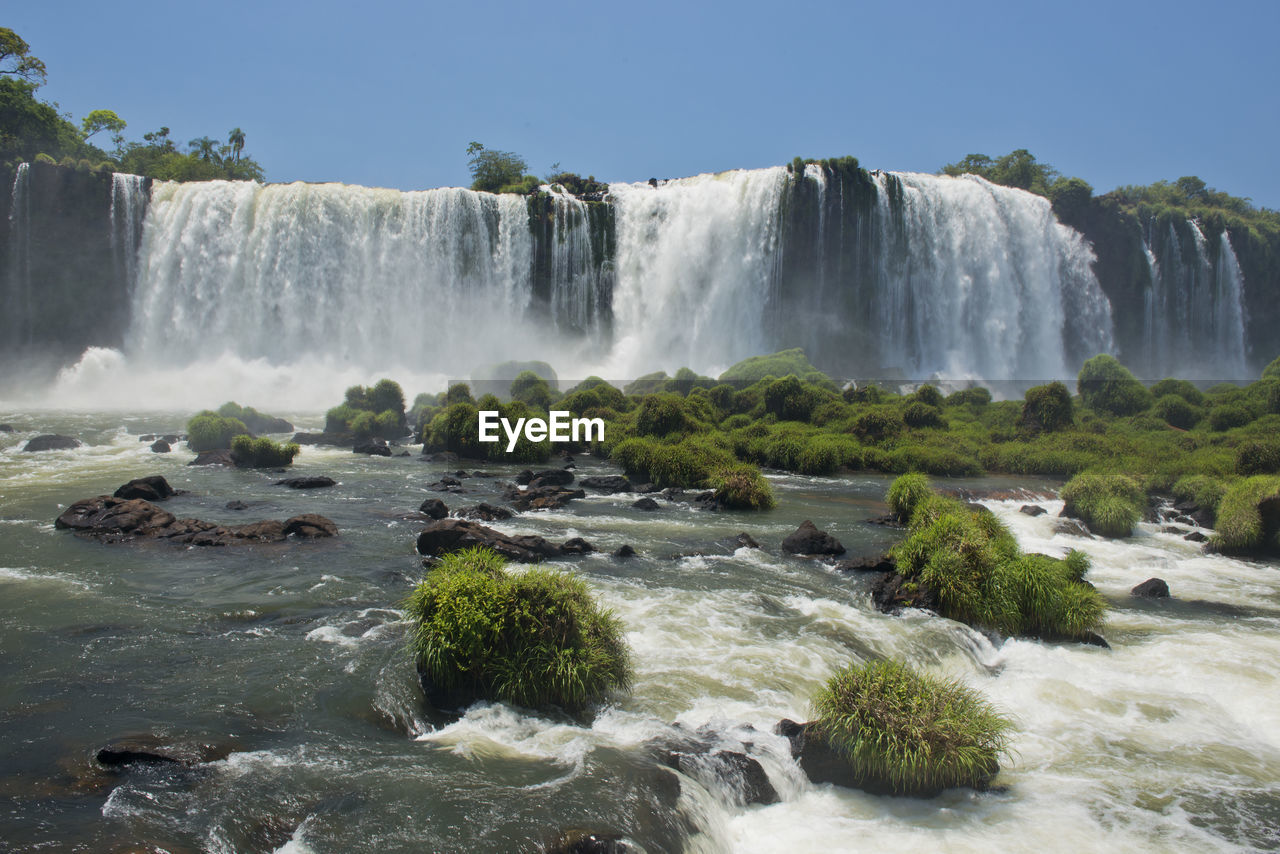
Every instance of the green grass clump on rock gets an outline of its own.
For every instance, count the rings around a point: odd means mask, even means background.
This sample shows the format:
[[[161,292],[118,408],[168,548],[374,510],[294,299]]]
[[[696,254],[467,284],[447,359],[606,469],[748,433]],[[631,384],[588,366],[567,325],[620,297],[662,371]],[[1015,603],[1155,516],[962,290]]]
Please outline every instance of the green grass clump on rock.
[[[1145,493],[1136,481],[1124,475],[1094,474],[1081,474],[1071,479],[1060,493],[1064,503],[1064,514],[1082,520],[1094,534],[1115,538],[1129,536],[1135,524],[1141,519],[1146,503]]]
[[[905,663],[887,660],[851,665],[833,676],[813,702],[817,731],[835,751],[847,759],[855,775],[876,787],[901,795],[930,795],[951,787],[982,785],[998,771],[1000,757],[1006,753],[1012,724],[978,693],[955,680],[945,680],[911,670]]]
[[[1193,428],[1200,417],[1200,411],[1179,394],[1167,394],[1157,400],[1153,410],[1154,415],[1171,426],[1186,430]]]
[[[630,653],[624,641],[622,627],[610,611],[599,607],[582,579],[572,574],[537,567],[515,574],[507,572],[504,559],[489,550],[478,547],[445,555],[410,595],[404,606],[413,627],[409,646],[425,682],[460,703],[483,699],[533,707],[557,706],[576,710],[603,697],[608,691],[626,689],[631,683]]]
[[[250,432],[239,419],[220,416],[214,412],[205,410],[192,417],[187,424],[188,446],[190,450],[198,452],[230,448],[233,437]]]
[[[1255,476],[1237,482],[1227,489],[1218,507],[1216,531],[1210,542],[1212,547],[1224,553],[1243,554],[1259,552],[1280,553],[1280,476]]]
[[[746,464],[718,470],[710,476],[709,483],[714,488],[716,501],[729,509],[764,510],[773,508],[774,500],[769,483],[754,466]]]
[[[1057,381],[1047,384],[1034,387],[1026,391],[1019,424],[1032,433],[1060,431],[1071,427],[1074,421],[1074,408],[1070,393],[1065,384]]]
[[[753,383],[767,377],[783,377],[794,375],[803,381],[821,384],[830,384],[831,380],[810,362],[802,349],[794,348],[767,355],[750,357],[729,367],[719,378],[720,382]]]
[[[908,581],[929,589],[936,595],[940,614],[974,626],[986,627],[1011,636],[1082,639],[1095,632],[1101,622],[1106,603],[1083,579],[1089,560],[1075,551],[1062,560],[1035,554],[1023,554],[1009,530],[989,511],[972,509],[957,501],[932,494],[922,495],[915,475],[906,475],[912,480],[891,485],[891,506],[910,509],[909,537],[891,550],[899,573]]]
[[[299,445],[294,443],[282,444],[265,437],[253,438],[247,435],[238,435],[233,438],[231,445],[232,456],[237,466],[249,468],[272,468],[291,465],[294,457],[301,451]]]
[[[912,473],[902,475],[893,481],[887,493],[886,500],[892,513],[903,523],[909,522],[916,507],[920,502],[933,495],[928,478],[922,473]]]

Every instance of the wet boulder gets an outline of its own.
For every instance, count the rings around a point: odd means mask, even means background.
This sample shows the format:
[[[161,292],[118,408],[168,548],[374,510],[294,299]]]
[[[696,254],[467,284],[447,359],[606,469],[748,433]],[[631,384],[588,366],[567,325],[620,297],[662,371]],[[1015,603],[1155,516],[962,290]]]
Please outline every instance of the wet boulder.
[[[1041,516],[1046,514],[1047,510],[1043,507],[1039,505],[1029,504],[1025,504],[1020,507],[1020,512],[1026,515],[1033,517]]]
[[[1170,593],[1169,588],[1166,582],[1162,579],[1153,577],[1137,585],[1131,589],[1131,595],[1140,598],[1170,598]]]
[[[171,487],[163,476],[155,475],[132,480],[118,488],[112,497],[126,499],[143,499],[149,501],[161,501],[179,493]]]
[[[237,466],[230,449],[217,449],[199,452],[196,458],[187,464],[191,466],[218,465],[233,467]]]
[[[372,438],[356,442],[353,447],[353,453],[374,456],[390,457],[393,453],[385,440],[378,437]]]
[[[72,437],[54,434],[45,434],[34,437],[27,442],[23,448],[23,452],[39,452],[55,450],[66,450],[78,448],[82,445],[80,441]]]
[[[324,476],[301,476],[299,477],[289,478],[276,481],[274,485],[282,485],[294,489],[301,490],[334,487],[337,482],[331,478]]]
[[[592,476],[581,479],[578,484],[586,489],[610,494],[633,491],[633,486],[627,477],[619,475],[609,475],[605,476]]]
[[[635,501],[631,506],[635,509],[650,512],[659,510],[660,506],[655,500],[647,496],[644,496]]]
[[[824,531],[819,530],[811,521],[807,520],[800,525],[798,529],[783,540],[781,548],[786,553],[801,555],[839,555],[845,552],[844,546],[835,538]]]
[[[896,571],[896,565],[888,553],[877,556],[868,556],[852,559],[843,560],[836,563],[833,568],[839,572],[848,573],[880,572],[887,573]]]
[[[560,555],[559,547],[541,537],[531,535],[517,536],[508,536],[478,523],[466,520],[448,518],[435,521],[419,534],[416,546],[419,554],[429,557],[437,557],[456,551],[474,546],[487,547],[512,560],[529,563]]]
[[[167,441],[163,439],[158,439],[149,446],[151,451],[154,453],[167,453],[171,452],[172,448],[171,444]]]
[[[507,501],[518,511],[558,509],[563,507],[571,500],[584,498],[586,494],[583,489],[568,489],[554,485],[535,485],[536,479],[524,491],[512,484],[504,488],[503,498]]]
[[[83,537],[106,543],[114,543],[145,540],[199,546],[222,546],[255,543],[282,542],[291,536],[306,538],[334,536],[338,531],[337,526],[325,517],[309,514],[294,517],[284,522],[268,520],[240,525],[221,525],[196,519],[180,519],[145,499],[124,499],[106,495],[74,502],[55,521],[55,528],[70,530]]]
[[[575,476],[573,472],[565,469],[548,469],[532,473],[527,485],[533,488],[549,486],[566,486],[574,482]]]
[[[419,507],[419,512],[424,514],[433,519],[437,520],[442,519],[448,516],[449,510],[442,500],[435,498],[426,498]]]
[[[463,508],[455,512],[459,518],[483,521],[502,521],[512,518],[513,513],[505,508],[482,502],[472,507]]]

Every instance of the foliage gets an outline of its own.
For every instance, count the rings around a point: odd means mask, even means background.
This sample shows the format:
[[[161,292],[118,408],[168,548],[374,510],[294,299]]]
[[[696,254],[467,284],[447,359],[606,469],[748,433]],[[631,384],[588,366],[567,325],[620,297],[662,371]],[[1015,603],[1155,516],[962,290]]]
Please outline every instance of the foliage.
[[[243,407],[233,401],[225,403],[219,407],[217,414],[225,418],[239,419],[249,431],[256,433],[281,432],[287,432],[293,429],[292,424],[282,419],[262,413],[251,407]]]
[[[1201,509],[1210,511],[1212,517],[1216,518],[1216,511],[1226,491],[1226,486],[1221,479],[1205,475],[1188,475],[1179,479],[1172,487],[1172,494],[1177,502],[1191,501]]]
[[[470,158],[468,164],[473,180],[471,189],[479,191],[494,192],[502,192],[514,185],[521,185],[528,168],[526,161],[515,153],[488,149],[478,142],[471,142],[466,150]],[[534,176],[533,180],[538,183],[538,179]]]
[[[326,415],[325,432],[351,435],[358,439],[377,437],[389,440],[401,439],[409,433],[408,421],[404,411],[405,398],[401,386],[393,380],[383,378],[370,388],[358,385],[347,388],[344,403],[329,410]]]
[[[831,380],[810,362],[802,349],[794,348],[767,355],[750,357],[733,365],[720,375],[719,380],[723,382],[733,382],[742,385],[756,382],[766,377],[784,377],[791,374],[804,381],[821,384],[830,384]]]
[[[764,402],[766,411],[781,420],[807,421],[817,402],[817,397],[796,375],[791,374],[767,384],[764,390]]]
[[[1261,374],[1261,379],[1269,379],[1280,380],[1280,355],[1264,368]]]
[[[901,416],[892,410],[884,409],[872,409],[858,416],[852,431],[860,437],[864,442],[878,442],[897,435],[904,429],[904,422]]]
[[[552,393],[546,380],[531,371],[526,370],[517,375],[510,385],[510,394],[513,399],[527,404],[542,411],[548,411],[552,402]]]
[[[1236,459],[1235,470],[1237,474],[1245,476],[1280,473],[1280,443],[1275,440],[1267,441],[1260,441],[1256,440],[1243,443],[1236,448]]]
[[[1255,417],[1255,413],[1251,412],[1247,406],[1237,403],[1226,403],[1212,407],[1210,412],[1209,421],[1211,428],[1215,431],[1222,432],[1249,424]]]
[[[1211,546],[1225,553],[1244,554],[1263,551],[1280,552],[1280,477],[1259,475],[1236,482],[1224,494],[1218,508],[1215,534],[1211,539]]]
[[[1021,553],[1010,531],[989,512],[974,510],[954,500],[932,495],[915,499],[907,538],[891,551],[900,575],[935,592],[941,614],[972,625],[988,627],[1009,635],[1080,639],[1095,631],[1101,621],[1106,604],[1092,587],[1082,581],[1088,560],[1081,555],[1059,560],[1042,555]]]
[[[1078,386],[1080,394],[1086,405],[1095,410],[1117,416],[1132,415],[1150,408],[1152,402],[1150,393],[1123,365],[1110,355],[1100,354],[1085,362],[1078,376]]]
[[[769,483],[755,467],[747,464],[739,464],[734,466],[717,470],[709,477],[709,484],[714,488],[716,501],[729,509],[758,510],[772,509],[775,503]]]
[[[686,399],[675,393],[659,393],[646,396],[641,403],[636,420],[636,431],[640,436],[664,437],[673,433],[682,433],[697,429],[697,424],[688,411]]]
[[[188,449],[197,452],[230,448],[233,437],[249,432],[244,423],[235,418],[224,417],[214,412],[205,410],[192,417],[187,423]]]
[[[914,428],[932,428],[945,427],[940,409],[935,405],[931,405],[915,400],[907,405],[902,414],[902,418],[905,424]]]
[[[1133,526],[1141,519],[1146,502],[1143,490],[1133,479],[1123,475],[1093,474],[1082,474],[1072,478],[1060,492],[1064,503],[1064,515],[1083,520],[1092,532],[1107,537],[1125,537],[1131,535]]]
[[[922,473],[909,473],[896,478],[891,484],[886,496],[886,501],[895,517],[904,524],[909,522],[916,507],[924,500],[933,494],[928,478]]]
[[[18,78],[38,86],[46,81],[46,67],[42,61],[30,53],[29,45],[12,29],[0,27],[0,75]]]
[[[1158,400],[1168,395],[1177,395],[1193,406],[1199,407],[1205,402],[1205,395],[1190,381],[1171,378],[1166,378],[1152,385],[1150,389],[1152,396]]]
[[[1030,191],[1043,196],[1048,196],[1058,174],[1050,165],[1039,162],[1027,149],[1017,149],[1004,156],[995,159],[983,154],[969,154],[959,161],[943,166],[940,173],[953,176],[968,174],[978,175],[993,183]]]
[[[979,694],[956,680],[943,680],[913,670],[902,662],[886,660],[850,665],[833,676],[813,702],[817,733],[849,762],[856,777],[900,795],[928,795],[951,787],[980,785],[996,773],[1000,757],[1005,753],[1012,724]]]
[[[444,556],[410,595],[403,606],[413,627],[409,646],[425,681],[461,700],[484,699],[534,707],[582,708],[611,691],[627,689],[631,681],[630,655],[619,623],[611,612],[598,606],[581,577],[538,567],[514,575],[505,570],[505,560],[487,549],[473,548]]]
[[[231,444],[232,456],[237,466],[257,468],[276,468],[290,465],[294,457],[301,451],[297,443],[280,444],[266,437],[253,438],[244,434],[233,437]]]
[[[739,466],[731,452],[701,437],[691,436],[676,442],[661,442],[651,438],[631,438],[623,441],[613,448],[612,457],[630,474],[640,476],[661,487],[707,488],[714,473]]]
[[[1198,409],[1187,401],[1185,397],[1177,394],[1167,394],[1157,400],[1153,409],[1153,414],[1170,425],[1182,429],[1191,429],[1201,417]]]
[[[1026,429],[1032,432],[1054,432],[1069,428],[1074,423],[1074,408],[1069,389],[1062,383],[1056,381],[1045,385],[1035,386],[1025,393],[1020,423]]]

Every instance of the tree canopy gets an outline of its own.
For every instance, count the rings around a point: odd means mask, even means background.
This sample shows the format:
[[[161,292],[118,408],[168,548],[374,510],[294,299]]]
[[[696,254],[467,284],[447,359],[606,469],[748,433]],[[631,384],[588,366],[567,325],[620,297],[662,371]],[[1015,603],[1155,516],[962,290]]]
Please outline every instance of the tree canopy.
[[[468,161],[473,180],[471,187],[474,190],[492,192],[521,192],[528,167],[527,162],[517,154],[513,152],[488,149],[482,143],[472,141],[467,147]]]

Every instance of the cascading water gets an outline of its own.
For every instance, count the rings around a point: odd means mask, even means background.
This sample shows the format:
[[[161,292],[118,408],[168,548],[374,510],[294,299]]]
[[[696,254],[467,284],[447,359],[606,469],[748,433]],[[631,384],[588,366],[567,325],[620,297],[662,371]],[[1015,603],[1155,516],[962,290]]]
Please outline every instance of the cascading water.
[[[1146,316],[1142,370],[1151,376],[1176,376],[1209,381],[1247,378],[1248,374],[1243,297],[1243,277],[1227,231],[1222,231],[1214,247],[1197,222],[1171,220],[1163,224],[1152,221],[1147,226],[1144,242],[1152,284],[1144,296]]]
[[[30,272],[30,246],[31,242],[29,177],[31,165],[25,162],[18,165],[12,185],[8,232],[9,238],[8,285],[5,301],[5,320],[3,325],[7,346],[19,348],[29,343],[32,312],[32,286]]]
[[[138,244],[142,233],[143,221],[147,207],[146,179],[140,176],[113,172],[110,216],[113,251],[118,279],[131,285],[136,281]]]

